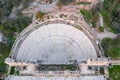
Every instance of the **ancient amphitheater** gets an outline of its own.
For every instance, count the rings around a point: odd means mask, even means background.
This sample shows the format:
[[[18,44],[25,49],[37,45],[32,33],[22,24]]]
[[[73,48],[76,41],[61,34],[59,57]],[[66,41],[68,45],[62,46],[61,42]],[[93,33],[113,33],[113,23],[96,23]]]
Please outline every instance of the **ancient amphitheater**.
[[[16,60],[23,60],[31,62],[37,62],[37,60],[43,61],[44,64],[67,64],[70,62],[68,61],[77,60],[78,62],[85,61],[90,58],[92,59],[96,59],[97,57],[96,51],[93,45],[86,35],[84,33],[77,29],[71,26],[72,25],[61,24],[57,23],[59,24],[49,24],[41,27],[35,30],[28,35],[24,40],[20,46],[19,50],[15,53],[13,53],[13,57],[14,56]]]
[[[80,14],[76,12],[67,11],[65,12],[62,11],[58,12],[48,14],[41,20],[36,20],[19,34],[12,48],[10,55],[5,61],[5,63],[9,65],[9,68],[15,67],[15,71],[14,75],[9,74],[6,80],[106,80],[106,70],[105,72],[104,70],[105,74],[101,74],[100,72],[101,68],[105,68],[108,66],[108,62],[106,58],[105,59],[103,54],[104,54],[97,38],[93,32],[92,31],[90,27],[84,20],[83,16]],[[68,67],[73,66],[70,68]],[[65,68],[62,67],[64,66]]]

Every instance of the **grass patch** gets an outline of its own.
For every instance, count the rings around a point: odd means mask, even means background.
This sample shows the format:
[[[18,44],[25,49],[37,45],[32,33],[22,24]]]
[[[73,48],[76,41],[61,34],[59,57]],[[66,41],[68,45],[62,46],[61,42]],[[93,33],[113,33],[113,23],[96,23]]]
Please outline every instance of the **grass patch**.
[[[57,71],[61,70],[60,71],[68,70],[72,70],[73,71],[77,69],[75,65],[72,64],[68,65],[63,64],[59,65],[40,65],[42,66],[38,67],[38,70],[42,71],[46,71],[53,70],[51,71],[59,70]]]
[[[3,27],[4,28],[2,24],[0,24],[0,31],[3,31]]]
[[[120,65],[114,65],[113,68],[109,68],[109,74],[110,78],[107,80],[119,80],[120,78]]]
[[[90,11],[84,10],[80,10],[81,15],[82,13],[89,21],[92,17],[92,13],[91,15]]]
[[[5,73],[6,75],[7,71],[7,66],[4,62],[5,57],[4,56],[0,56],[0,74],[4,74]]]
[[[104,50],[105,54],[112,58],[113,59],[118,59],[120,56],[120,35],[119,35],[114,39],[109,38],[105,38],[102,40],[102,44],[101,44]]]
[[[106,17],[106,15],[108,15],[106,11],[104,10],[102,10],[101,13],[103,17],[104,24],[106,28],[110,28],[111,24],[110,23]]]
[[[19,75],[20,74],[19,71],[16,71],[16,74]]]
[[[11,67],[10,75],[13,75],[15,71],[15,67]]]

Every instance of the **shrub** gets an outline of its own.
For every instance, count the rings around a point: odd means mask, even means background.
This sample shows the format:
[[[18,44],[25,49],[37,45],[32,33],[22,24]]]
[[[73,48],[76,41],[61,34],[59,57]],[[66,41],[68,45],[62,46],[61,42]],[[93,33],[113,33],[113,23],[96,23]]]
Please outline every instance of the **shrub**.
[[[102,46],[104,50],[105,54],[114,59],[116,59],[120,57],[120,35],[119,35],[114,39],[108,38],[104,38],[102,41]]]
[[[99,30],[100,32],[104,32],[104,28],[101,26],[100,25]]]
[[[110,31],[113,31],[115,33],[120,33],[120,3],[119,5],[120,1],[118,0],[104,0],[103,6],[103,10],[101,12],[102,15],[104,20],[105,27],[108,28],[113,29]]]
[[[80,10],[81,14],[83,14],[87,19],[91,19],[92,17],[92,15],[89,11],[85,10]]]
[[[41,20],[43,18],[44,14],[43,12],[38,11],[36,14],[36,18]]]

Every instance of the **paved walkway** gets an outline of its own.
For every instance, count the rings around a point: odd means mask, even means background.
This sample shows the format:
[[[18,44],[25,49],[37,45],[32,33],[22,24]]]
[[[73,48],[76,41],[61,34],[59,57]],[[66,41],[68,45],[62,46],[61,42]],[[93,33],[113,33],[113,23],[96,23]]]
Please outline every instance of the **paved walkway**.
[[[120,65],[120,60],[111,60],[109,62],[113,64],[111,65]]]
[[[111,32],[109,32],[105,30],[105,32],[101,32],[101,33],[97,31],[94,29],[94,32],[101,41],[103,38],[116,38],[117,36],[118,35]]]
[[[98,24],[100,24],[97,26],[100,26],[104,28],[104,32],[99,32],[94,29],[94,32],[101,41],[103,38],[116,38],[117,34],[110,32],[105,28],[102,15],[100,14],[98,15],[100,16],[99,20]]]

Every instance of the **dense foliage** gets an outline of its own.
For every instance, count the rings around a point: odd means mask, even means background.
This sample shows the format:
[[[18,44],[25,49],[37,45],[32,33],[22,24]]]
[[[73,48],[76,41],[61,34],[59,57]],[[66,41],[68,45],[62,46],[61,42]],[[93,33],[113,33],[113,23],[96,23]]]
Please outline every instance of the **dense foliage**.
[[[31,23],[31,19],[28,17],[23,16],[21,13],[21,11],[15,11],[18,12],[20,13],[18,14],[17,15],[14,19],[9,19],[8,17],[10,14],[13,8],[13,7],[17,6],[16,7],[20,5],[21,4],[24,6],[22,7],[28,6],[28,4],[27,0],[0,0],[0,28],[1,26],[3,30],[0,31],[4,31],[2,32],[6,34],[9,33],[16,32],[20,32],[27,26],[28,26],[29,23]],[[33,0],[29,0],[31,1]]]
[[[9,45],[2,43],[0,43],[0,75],[4,73],[7,73],[7,67],[5,63],[4,62],[5,58],[8,57],[9,52],[10,54],[10,49]]]
[[[109,77],[111,77],[107,80],[119,80],[120,78],[120,65],[115,65],[111,68],[109,68]]]
[[[29,0],[0,0],[0,22],[8,17],[11,12],[12,8],[15,6],[20,6],[18,5],[22,4],[24,9],[25,8],[28,6],[29,2],[34,1],[32,0],[27,1]]]
[[[90,11],[84,10],[80,10],[81,14],[83,14],[87,19],[91,19],[92,17],[92,15]]]
[[[120,57],[120,35],[118,35],[115,39],[107,38],[103,39],[102,42],[102,46],[104,50],[106,55],[113,58],[114,59],[118,59],[116,58]]]
[[[89,10],[82,10],[84,9],[80,10],[80,13],[84,15],[82,16],[84,16],[86,21],[92,23],[92,26],[95,27],[96,27],[96,24],[99,19],[99,11],[98,13],[97,9],[93,9],[88,11]]]
[[[31,19],[29,17],[23,16],[19,15],[21,16],[16,17],[18,18],[13,19],[9,19],[3,24],[4,26],[4,30],[11,30],[13,32],[20,32],[31,23]]]
[[[8,57],[8,56],[10,52],[11,47],[13,44],[17,33],[19,33],[32,22],[32,19],[29,17],[24,16],[21,12],[22,10],[15,11],[17,12],[17,14],[15,18],[9,18],[10,13],[11,14],[13,7],[17,7],[21,4],[23,5],[23,9],[25,9],[28,5],[30,1],[34,1],[32,0],[27,1],[29,0],[0,0],[0,32],[2,32],[5,36],[7,40],[8,43],[7,44],[5,43],[0,43],[0,78],[1,76],[1,75],[6,73],[7,71],[7,67],[5,63],[4,62],[5,58]]]
[[[120,33],[120,0],[104,0],[103,9],[101,12],[103,16],[104,20],[104,23],[107,28],[111,28],[111,32],[112,31],[116,33]]]

